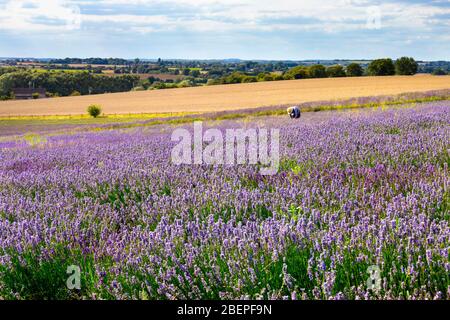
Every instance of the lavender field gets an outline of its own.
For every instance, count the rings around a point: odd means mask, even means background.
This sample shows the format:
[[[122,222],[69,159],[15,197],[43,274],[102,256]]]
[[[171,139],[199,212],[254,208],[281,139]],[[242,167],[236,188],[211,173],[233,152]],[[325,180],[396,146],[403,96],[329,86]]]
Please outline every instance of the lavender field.
[[[442,101],[394,107],[304,113],[300,120],[292,120],[285,116],[248,117],[241,119],[204,122],[204,127],[254,127],[280,128],[280,168],[275,176],[262,176],[255,165],[224,166],[192,165],[175,165],[171,163],[171,134],[177,125],[152,125],[110,130],[64,131],[4,136],[0,140],[0,299],[450,299],[450,174],[450,101]],[[81,290],[70,290],[66,288],[67,268],[70,264],[81,267]],[[368,290],[369,266],[380,267],[381,290]],[[178,125],[192,130],[192,123]]]

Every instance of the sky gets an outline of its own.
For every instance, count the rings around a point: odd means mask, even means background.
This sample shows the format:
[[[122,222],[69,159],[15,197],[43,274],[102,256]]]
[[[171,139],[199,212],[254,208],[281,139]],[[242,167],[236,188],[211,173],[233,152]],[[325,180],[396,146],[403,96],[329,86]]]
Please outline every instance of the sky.
[[[419,60],[450,60],[450,0],[421,1],[417,0],[185,0],[0,0],[0,57],[25,57],[48,58],[79,57],[108,57],[161,59],[223,59],[230,58],[270,60],[344,59],[371,59],[385,57],[411,56]]]

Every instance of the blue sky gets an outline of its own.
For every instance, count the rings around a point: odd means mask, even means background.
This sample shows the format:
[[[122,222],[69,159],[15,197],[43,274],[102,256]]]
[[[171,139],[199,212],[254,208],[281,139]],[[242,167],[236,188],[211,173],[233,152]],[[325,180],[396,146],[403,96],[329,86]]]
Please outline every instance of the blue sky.
[[[383,1],[355,0],[125,0],[0,0],[0,57],[83,57],[166,58],[207,59],[224,58],[293,60],[346,58],[350,59],[409,56],[422,60],[450,60],[450,0],[421,1],[417,0],[387,0]]]

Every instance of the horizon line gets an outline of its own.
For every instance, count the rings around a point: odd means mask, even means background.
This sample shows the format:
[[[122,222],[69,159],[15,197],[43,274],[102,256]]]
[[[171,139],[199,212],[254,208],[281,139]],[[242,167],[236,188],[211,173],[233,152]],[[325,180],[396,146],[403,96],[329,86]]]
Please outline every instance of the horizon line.
[[[71,57],[36,57],[30,56],[26,57],[14,56],[0,56],[0,60],[14,59],[45,60],[53,60],[76,59],[86,60],[87,59],[120,59],[127,60],[131,61],[137,59],[144,61],[157,61],[160,59],[163,61],[225,61],[229,60],[242,61],[252,61],[259,62],[257,61],[292,62],[317,61],[372,61],[377,59],[390,58],[393,60],[400,59],[387,56],[376,58],[328,58],[330,59],[324,58],[296,59],[253,59],[231,58],[160,58],[162,57],[154,58],[146,58],[138,57],[130,58],[101,56]],[[413,57],[417,62],[433,62],[442,61],[449,62],[450,58],[448,59],[435,59],[431,60],[425,59],[417,59]]]

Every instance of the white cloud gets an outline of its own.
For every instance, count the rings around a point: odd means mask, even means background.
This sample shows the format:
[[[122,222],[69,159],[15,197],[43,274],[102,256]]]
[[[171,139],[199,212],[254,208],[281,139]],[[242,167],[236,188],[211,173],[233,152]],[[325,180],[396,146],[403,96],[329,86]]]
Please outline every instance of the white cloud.
[[[0,29],[16,31],[25,31],[29,32],[38,31],[51,31],[72,30],[80,28],[82,18],[79,7],[66,0],[46,0],[42,1],[36,0],[11,0],[0,6]]]
[[[104,0],[97,1],[81,0],[76,1],[62,0],[8,0],[4,6],[0,8],[0,29],[19,31],[32,31],[36,30],[53,31],[60,31],[62,26],[66,29],[77,29],[81,23],[88,28],[92,26],[99,32],[103,30],[112,30],[125,32],[134,31],[144,33],[160,31],[184,30],[197,32],[258,31],[264,32],[273,30],[296,31],[341,32],[367,28],[368,8],[376,5],[381,14],[381,28],[409,29],[418,28],[425,30],[440,22],[431,18],[437,14],[450,14],[450,8],[436,7],[433,3],[413,4],[402,2],[390,2],[382,3],[365,0],[207,0]],[[101,14],[91,10],[97,8],[109,9],[114,7],[122,9],[120,14],[113,10],[102,11]],[[158,12],[145,15],[136,13],[140,8],[145,12]],[[283,20],[298,19],[297,23],[287,23]],[[171,9],[164,12],[164,8]],[[184,12],[189,7],[190,11]]]

